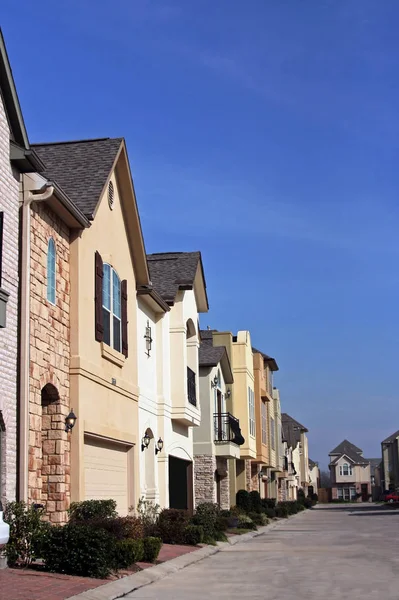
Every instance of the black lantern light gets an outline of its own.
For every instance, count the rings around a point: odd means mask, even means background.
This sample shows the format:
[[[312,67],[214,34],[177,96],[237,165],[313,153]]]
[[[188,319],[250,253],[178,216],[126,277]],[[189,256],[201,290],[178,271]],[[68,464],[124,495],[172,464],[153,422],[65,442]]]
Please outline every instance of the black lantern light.
[[[160,452],[162,451],[164,443],[162,439],[163,438],[159,438],[156,445],[155,452],[156,455]]]
[[[216,374],[213,380],[212,379],[211,385],[214,389],[215,388],[218,386],[219,380],[217,375]]]
[[[148,431],[146,431],[142,439],[141,450],[143,451],[146,449],[148,449],[151,439],[147,432]]]
[[[147,325],[145,329],[145,336],[144,336],[146,343],[146,353],[149,357],[151,352],[152,344],[151,327],[150,328],[149,320],[147,320]]]
[[[66,417],[65,422],[65,432],[71,432],[76,422],[77,418],[72,409],[68,416]]]

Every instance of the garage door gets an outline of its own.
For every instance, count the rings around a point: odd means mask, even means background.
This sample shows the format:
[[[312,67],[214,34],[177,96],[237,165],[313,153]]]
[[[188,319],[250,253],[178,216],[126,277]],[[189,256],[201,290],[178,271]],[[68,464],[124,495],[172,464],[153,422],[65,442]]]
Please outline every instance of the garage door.
[[[107,499],[111,498],[117,500],[117,510],[120,515],[127,515],[128,511],[128,467],[127,452],[129,448],[127,446],[85,437],[85,450],[84,454],[85,476],[85,497],[87,500],[92,499]]]

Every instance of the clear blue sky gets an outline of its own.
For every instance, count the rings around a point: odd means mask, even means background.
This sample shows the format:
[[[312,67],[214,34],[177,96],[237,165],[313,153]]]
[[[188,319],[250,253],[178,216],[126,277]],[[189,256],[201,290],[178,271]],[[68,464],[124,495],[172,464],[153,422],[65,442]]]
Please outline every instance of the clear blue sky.
[[[31,142],[110,136],[126,137],[148,252],[198,249],[202,250],[211,308],[201,323],[219,329],[250,329],[254,344],[275,357],[281,367],[277,378],[284,409],[309,428],[311,458],[325,463],[328,451],[346,437],[370,455],[379,455],[381,439],[399,428],[398,360],[399,260],[399,37],[399,3],[395,0],[242,0],[36,0],[2,0],[1,21]]]

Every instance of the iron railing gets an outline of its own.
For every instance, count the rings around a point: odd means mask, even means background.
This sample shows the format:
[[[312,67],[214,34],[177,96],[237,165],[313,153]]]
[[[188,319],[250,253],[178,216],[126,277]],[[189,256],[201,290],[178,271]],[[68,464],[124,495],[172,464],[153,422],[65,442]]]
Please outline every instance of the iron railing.
[[[241,446],[245,441],[241,433],[241,430],[239,424],[239,420],[229,413],[214,413],[214,443],[222,443],[231,442]]]
[[[195,406],[197,405],[196,392],[196,375],[194,371],[188,367],[187,368],[187,387],[188,399],[189,403]]]

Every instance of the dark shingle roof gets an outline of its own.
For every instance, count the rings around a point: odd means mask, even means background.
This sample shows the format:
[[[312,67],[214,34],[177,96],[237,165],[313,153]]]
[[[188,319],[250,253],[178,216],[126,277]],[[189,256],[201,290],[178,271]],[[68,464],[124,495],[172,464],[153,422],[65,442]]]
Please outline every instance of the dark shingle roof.
[[[350,447],[346,447],[343,451],[336,456],[331,462],[331,464],[336,464],[344,454],[349,459],[354,463],[357,464],[364,464],[362,465],[368,464],[368,460],[362,457],[358,452],[354,452]]]
[[[309,466],[309,468],[313,469],[314,467],[318,466],[318,462],[317,464],[316,462],[309,458],[308,460]]]
[[[219,346],[215,347],[208,343],[201,343],[199,350],[199,366],[215,366],[219,364],[223,357],[226,351],[225,346]]]
[[[200,330],[200,336],[202,341],[213,343],[213,331],[217,331],[215,330]]]
[[[399,438],[399,430],[397,431],[385,439],[382,443],[391,443],[395,441],[398,436]]]
[[[147,256],[150,277],[154,287],[166,302],[174,303],[178,290],[193,286],[199,262],[202,255],[198,252],[185,252],[167,253],[151,254]]]
[[[37,144],[32,145],[36,153],[44,163],[46,168],[43,174],[47,178],[56,182],[88,219],[92,219],[102,191],[110,172],[122,142],[124,138],[103,138],[97,139],[55,143]]]
[[[306,432],[309,430],[297,421],[291,417],[286,413],[282,413],[281,417],[282,419],[282,427],[284,434],[284,439],[287,443],[289,447],[295,448],[300,441],[301,437],[301,432]]]
[[[344,453],[351,452],[357,454],[362,454],[363,451],[347,440],[345,439],[344,441],[339,444],[336,448],[329,453],[331,455],[335,454],[339,454],[341,455]]]
[[[381,458],[366,458],[365,460],[370,463],[371,468],[374,469],[379,467],[382,461]]]
[[[275,359],[271,357],[254,347],[252,347],[252,349],[253,353],[257,353],[261,354],[265,361],[268,363],[271,370],[275,371],[279,370],[279,368]]]

